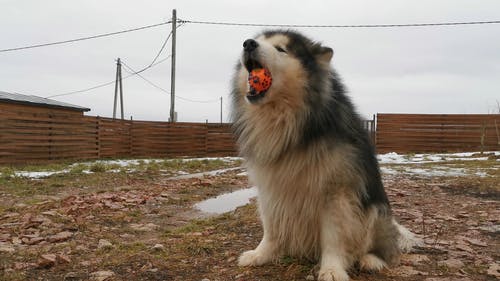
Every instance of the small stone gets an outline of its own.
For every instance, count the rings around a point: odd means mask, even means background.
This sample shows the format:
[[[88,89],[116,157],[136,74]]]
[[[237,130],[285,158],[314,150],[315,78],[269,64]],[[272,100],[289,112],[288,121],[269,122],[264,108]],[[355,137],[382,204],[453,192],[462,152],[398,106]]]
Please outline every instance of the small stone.
[[[71,261],[70,257],[64,254],[58,254],[57,256],[56,254],[56,259],[57,263],[61,264],[66,263],[70,263]]]
[[[54,254],[45,254],[43,255],[42,255],[40,260],[38,262],[37,267],[40,268],[49,268],[55,265],[56,263],[56,255]]]
[[[206,278],[205,278],[200,281],[210,281],[210,279]]]
[[[307,275],[306,278],[306,280],[313,281],[311,280],[315,280],[314,276],[312,275]]]
[[[236,257],[233,256],[233,257],[228,258],[227,261],[229,263],[235,262],[236,261]]]
[[[162,244],[156,244],[151,248],[154,250],[161,251],[159,250],[164,250],[164,245]]]
[[[105,249],[112,248],[112,243],[105,239],[100,239],[98,243],[98,244],[97,248],[100,249]]]
[[[90,274],[90,280],[95,281],[104,281],[109,279],[115,275],[116,274],[112,271],[98,271]]]

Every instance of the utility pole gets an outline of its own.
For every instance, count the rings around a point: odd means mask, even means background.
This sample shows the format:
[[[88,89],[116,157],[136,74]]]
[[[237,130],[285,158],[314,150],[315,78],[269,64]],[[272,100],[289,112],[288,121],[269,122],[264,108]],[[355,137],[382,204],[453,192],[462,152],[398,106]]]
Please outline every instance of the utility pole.
[[[222,112],[223,108],[223,98],[221,95],[220,100],[220,122],[222,125],[223,121],[223,110]]]
[[[176,9],[173,9],[172,14],[172,45],[171,66],[171,94],[170,115],[170,122],[175,122],[175,76],[176,54],[176,24],[177,18],[176,13]]]
[[[120,97],[121,115],[121,119],[124,120],[124,111],[123,98],[123,94],[122,77],[122,70],[120,58],[118,58],[119,72],[119,79]]]
[[[123,95],[122,79],[121,68],[121,61],[118,57],[117,62],[116,74],[115,85],[114,105],[113,108],[113,119],[116,119],[116,112],[118,93],[118,89],[119,87],[120,95],[121,117],[121,119],[124,119]]]

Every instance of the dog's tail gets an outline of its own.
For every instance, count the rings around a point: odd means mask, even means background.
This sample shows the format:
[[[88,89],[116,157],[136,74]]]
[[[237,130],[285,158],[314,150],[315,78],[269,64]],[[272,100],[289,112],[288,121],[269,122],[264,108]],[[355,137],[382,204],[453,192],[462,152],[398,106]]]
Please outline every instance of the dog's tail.
[[[397,229],[400,235],[399,234],[398,241],[398,246],[400,250],[404,253],[407,253],[411,251],[414,247],[423,246],[423,239],[419,236],[413,233],[405,227],[399,224],[397,221],[393,220],[393,223]]]

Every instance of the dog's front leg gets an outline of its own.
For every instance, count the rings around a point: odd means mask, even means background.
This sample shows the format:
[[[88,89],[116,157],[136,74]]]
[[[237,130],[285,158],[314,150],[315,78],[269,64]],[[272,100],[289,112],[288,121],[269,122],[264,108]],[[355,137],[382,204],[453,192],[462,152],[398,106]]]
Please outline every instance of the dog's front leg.
[[[264,234],[262,239],[258,246],[253,250],[247,251],[242,254],[239,259],[239,266],[258,266],[262,265],[271,261],[277,257],[277,244],[275,240],[271,239],[269,231],[266,231],[266,228],[264,226]]]
[[[349,277],[346,271],[348,264],[346,253],[342,242],[341,231],[330,216],[321,222],[321,260],[318,281],[348,281]]]
[[[264,196],[261,196],[260,200],[258,201],[259,207],[260,216],[263,228],[263,237],[261,241],[257,247],[253,250],[247,251],[242,254],[239,259],[239,266],[259,266],[269,262],[278,257],[278,245],[276,232],[271,219],[270,212],[267,210],[266,205],[263,200]]]

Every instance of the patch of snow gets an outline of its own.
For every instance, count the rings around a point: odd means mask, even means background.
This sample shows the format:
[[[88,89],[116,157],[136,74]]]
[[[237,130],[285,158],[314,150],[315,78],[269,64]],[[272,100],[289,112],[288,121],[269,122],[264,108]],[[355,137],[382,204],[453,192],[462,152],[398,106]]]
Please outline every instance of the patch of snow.
[[[191,158],[179,159],[183,162],[198,161],[202,161],[206,160],[211,161],[220,160],[225,162],[229,162],[240,161],[244,159],[240,157],[204,157],[202,158]]]
[[[481,177],[488,177],[488,173],[484,172],[476,172],[475,175]]]
[[[379,161],[379,163],[384,164],[397,164],[406,163],[407,161],[403,155],[398,154],[394,152],[390,152],[392,153],[380,154],[377,157]]]
[[[230,171],[244,169],[241,167],[235,167],[237,168],[232,168],[222,169],[204,172],[197,173],[191,174],[185,174],[168,178],[168,179],[173,180],[184,179],[197,178],[201,178],[205,176],[213,176],[224,173]]]
[[[384,167],[380,167],[380,170],[382,174],[393,175],[398,174],[398,171],[395,170],[390,168]]]
[[[478,152],[454,153],[423,154],[407,155],[400,154],[393,152],[377,155],[380,164],[407,164],[430,163],[437,163],[453,161],[481,161],[488,160],[488,156],[480,157],[471,157],[474,155],[478,154]],[[485,152],[486,154],[490,153],[494,153],[500,155],[500,152]]]
[[[467,174],[465,170],[460,168],[446,168],[442,169],[436,168],[431,169],[413,168],[409,168],[405,169],[403,173],[417,175],[425,177],[441,177],[450,176],[448,177],[457,176],[466,176]]]
[[[52,175],[66,173],[70,171],[68,170],[63,170],[61,171],[44,171],[36,172],[20,171],[14,172],[14,174],[16,177],[20,177],[33,178],[35,179],[48,177]]]

